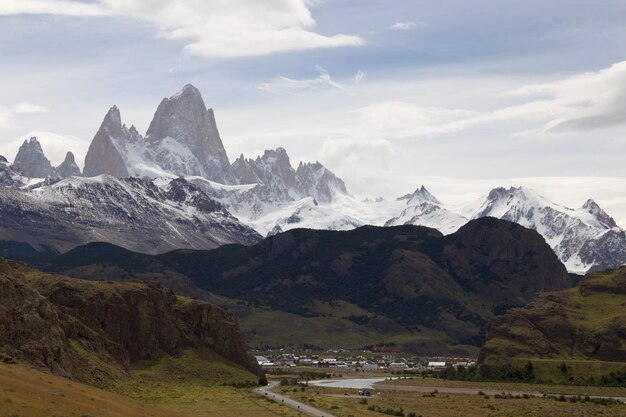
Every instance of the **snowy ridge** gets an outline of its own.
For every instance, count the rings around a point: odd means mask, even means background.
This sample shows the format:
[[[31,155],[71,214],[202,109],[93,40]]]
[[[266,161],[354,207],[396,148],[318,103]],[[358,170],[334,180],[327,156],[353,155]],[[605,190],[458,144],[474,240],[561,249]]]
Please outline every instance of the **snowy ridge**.
[[[90,178],[73,177],[51,184],[45,184],[25,190],[0,186],[0,211],[4,214],[0,219],[0,240],[13,240],[26,242],[35,247],[47,246],[61,252],[82,244],[95,241],[105,241],[137,251],[147,253],[159,253],[179,248],[208,249],[228,243],[252,244],[259,240],[260,236],[250,228],[242,224],[217,202],[209,198],[195,186],[182,178],[174,179],[157,186],[152,180],[134,178],[120,179],[110,176],[99,176]]]

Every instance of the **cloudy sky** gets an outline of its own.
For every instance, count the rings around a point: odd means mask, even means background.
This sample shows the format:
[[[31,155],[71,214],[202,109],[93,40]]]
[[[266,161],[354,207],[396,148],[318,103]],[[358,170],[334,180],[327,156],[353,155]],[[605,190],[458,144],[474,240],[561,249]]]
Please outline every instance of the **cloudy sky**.
[[[66,150],[73,150],[80,162],[107,109],[117,103],[125,122],[145,131],[160,100],[191,82],[201,90],[207,105],[214,108],[223,140],[231,159],[242,153],[253,157],[267,148],[286,147],[293,162],[319,160],[345,179],[352,193],[391,196],[403,194],[423,183],[444,200],[484,193],[494,185],[528,184],[560,203],[577,206],[592,196],[626,226],[626,5],[623,0],[431,1],[413,0],[0,0],[0,152],[11,160],[23,139],[36,133],[53,162],[60,162]]]

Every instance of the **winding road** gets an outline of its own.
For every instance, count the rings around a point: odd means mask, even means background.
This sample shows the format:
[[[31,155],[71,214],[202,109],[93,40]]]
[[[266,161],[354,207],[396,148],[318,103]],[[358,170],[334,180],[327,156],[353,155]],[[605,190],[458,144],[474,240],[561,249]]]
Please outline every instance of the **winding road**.
[[[265,387],[259,388],[254,391],[257,394],[272,399],[304,414],[313,417],[337,417],[332,414],[315,408],[290,398],[271,391],[271,389],[277,386],[279,382],[272,381]]]

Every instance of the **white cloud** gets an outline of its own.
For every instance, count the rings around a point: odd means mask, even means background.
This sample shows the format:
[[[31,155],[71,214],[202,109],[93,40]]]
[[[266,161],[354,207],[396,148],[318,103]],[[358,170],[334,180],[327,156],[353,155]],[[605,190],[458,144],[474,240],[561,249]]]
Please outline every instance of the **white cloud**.
[[[46,107],[30,103],[24,103],[17,104],[14,108],[14,112],[17,114],[32,114],[43,113],[47,113],[50,111]]]
[[[329,86],[347,93],[350,93],[349,89],[343,84],[333,80],[329,72],[320,66],[315,67],[319,73],[319,77],[312,79],[294,79],[283,76],[279,76],[269,82],[263,83],[257,87],[258,90],[272,94],[288,94],[304,90],[309,90],[321,85]],[[359,70],[352,80],[353,85],[360,83],[365,77],[365,73]]]
[[[4,107],[0,107],[0,129],[10,129],[13,125],[14,117],[14,113],[11,109]]]
[[[71,16],[120,16],[150,21],[157,26],[159,36],[169,39],[190,41],[185,47],[186,53],[208,57],[227,57],[261,56],[281,52],[363,45],[365,41],[361,37],[342,34],[324,35],[314,31],[315,22],[310,11],[311,2],[306,0],[176,0],[98,0],[94,2],[51,0],[3,0],[0,4],[0,15],[35,14],[51,14]]]
[[[520,132],[511,126],[506,136],[517,137],[542,136],[547,134],[577,131],[586,131],[626,124],[626,60],[601,71],[587,73],[544,84],[530,84],[501,93],[502,97],[522,102],[513,105],[507,104],[485,110],[423,106],[407,101],[386,101],[365,106],[355,110],[356,118],[350,121],[350,125],[355,127],[355,134],[360,137],[378,137],[388,139],[403,139],[452,134],[502,123],[524,126]]]
[[[0,129],[16,129],[15,120],[18,115],[23,115],[44,113],[48,113],[49,111],[46,107],[30,103],[25,102],[12,106],[0,106]]]
[[[37,14],[48,14],[74,16],[102,16],[111,13],[95,4],[76,1],[52,0],[3,0],[0,4],[0,15]]]
[[[12,162],[24,140],[31,137],[36,137],[41,144],[45,154],[54,166],[59,165],[64,159],[67,152],[71,151],[74,155],[77,164],[82,167],[89,144],[89,142],[74,136],[42,131],[31,131],[20,136],[18,139],[5,143],[0,143],[0,155],[4,156]]]
[[[420,22],[398,22],[388,27],[388,29],[394,30],[407,31],[414,30],[425,27],[428,25],[424,22],[418,21]]]

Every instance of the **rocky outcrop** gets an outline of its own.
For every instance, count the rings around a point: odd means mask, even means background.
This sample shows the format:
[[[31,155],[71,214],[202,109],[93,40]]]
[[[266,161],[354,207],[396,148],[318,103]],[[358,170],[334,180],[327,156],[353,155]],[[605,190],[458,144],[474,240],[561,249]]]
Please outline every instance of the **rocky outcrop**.
[[[64,160],[56,169],[57,175],[61,178],[67,178],[73,176],[81,176],[81,171],[77,164],[76,164],[74,156],[72,152],[67,152],[66,156]]]
[[[626,298],[626,266],[620,269],[587,274],[577,287],[566,291],[541,294],[528,306],[512,310],[503,316],[492,319],[489,323],[487,331],[487,341],[480,354],[480,361],[484,363],[504,363],[515,357],[532,358],[548,358],[595,359],[607,361],[626,361]]]
[[[84,171],[84,176],[91,177],[105,174],[121,178],[128,177],[129,175],[125,160],[116,143],[125,141],[128,136],[128,131],[122,125],[119,109],[114,105],[106,115],[98,131],[94,137],[91,143],[85,158]]]
[[[44,153],[39,142],[35,137],[31,137],[30,140],[25,140],[21,146],[15,158],[13,166],[23,175],[30,178],[46,178],[54,175],[55,171],[50,162]]]
[[[499,302],[504,306],[523,305],[532,300],[538,292],[559,290],[571,287],[571,280],[564,266],[558,259],[540,234],[529,230],[514,223],[506,222],[493,218],[483,218],[468,223],[451,236],[455,244],[446,246],[442,253],[442,260],[449,270],[466,289],[479,292],[488,291],[488,288],[499,289]],[[518,266],[512,267],[513,262]]]
[[[14,264],[0,258],[0,352],[12,357],[25,360],[39,367],[48,369],[55,373],[63,375],[70,375],[74,367],[74,360],[71,354],[69,341],[64,334],[58,312],[54,305],[29,285]]]
[[[163,352],[176,357],[188,348],[207,348],[254,373],[260,373],[255,360],[248,355],[245,340],[233,316],[213,305],[189,299],[182,300],[171,292],[157,285],[133,282],[118,283],[90,282],[39,273],[22,264],[0,260],[0,352],[60,375],[80,379],[87,379],[101,371],[95,368],[89,358],[95,357],[124,371],[134,361],[154,358]]]

